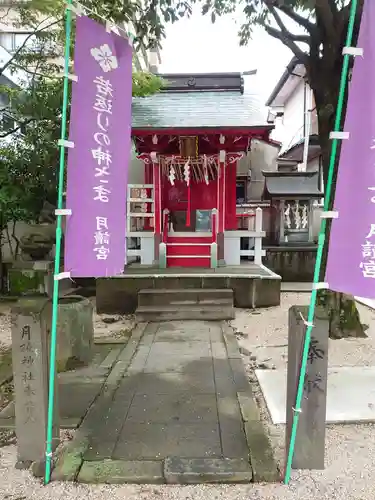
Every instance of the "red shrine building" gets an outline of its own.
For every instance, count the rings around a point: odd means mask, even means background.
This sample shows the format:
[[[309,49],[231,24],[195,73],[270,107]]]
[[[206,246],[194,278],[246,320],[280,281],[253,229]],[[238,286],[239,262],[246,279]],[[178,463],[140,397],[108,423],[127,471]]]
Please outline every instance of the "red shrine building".
[[[212,268],[239,265],[244,256],[261,266],[264,253],[262,249],[262,212],[260,208],[249,213],[238,213],[237,201],[242,185],[245,190],[250,179],[238,178],[238,161],[251,150],[253,138],[268,141],[273,125],[267,124],[265,108],[259,104],[254,95],[245,93],[243,78],[240,73],[220,74],[173,74],[159,75],[167,82],[164,91],[150,97],[134,99],[132,113],[132,134],[137,157],[143,164],[143,183],[128,185],[127,233],[129,242],[127,252],[129,262],[137,255],[141,266],[155,266],[159,268]],[[133,163],[132,168],[142,168]]]

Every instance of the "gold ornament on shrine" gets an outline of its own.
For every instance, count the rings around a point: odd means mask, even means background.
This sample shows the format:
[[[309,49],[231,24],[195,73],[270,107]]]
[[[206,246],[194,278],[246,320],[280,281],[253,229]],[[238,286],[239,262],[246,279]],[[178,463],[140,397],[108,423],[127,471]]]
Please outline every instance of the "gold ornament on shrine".
[[[181,136],[179,139],[179,143],[180,155],[181,157],[190,158],[197,158],[198,156],[198,137],[196,136]]]

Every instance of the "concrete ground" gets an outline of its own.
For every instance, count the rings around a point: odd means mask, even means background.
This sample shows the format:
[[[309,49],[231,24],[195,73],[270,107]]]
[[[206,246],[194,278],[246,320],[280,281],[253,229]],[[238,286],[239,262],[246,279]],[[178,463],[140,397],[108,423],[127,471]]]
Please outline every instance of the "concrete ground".
[[[222,322],[185,321],[183,322],[151,323],[137,328],[127,346],[122,352],[105,384],[105,389],[90,411],[70,444],[60,458],[54,473],[54,479],[77,479],[81,482],[111,483],[118,482],[153,483],[247,482],[267,480],[276,481],[279,477],[269,440],[258,413],[233,331]]]

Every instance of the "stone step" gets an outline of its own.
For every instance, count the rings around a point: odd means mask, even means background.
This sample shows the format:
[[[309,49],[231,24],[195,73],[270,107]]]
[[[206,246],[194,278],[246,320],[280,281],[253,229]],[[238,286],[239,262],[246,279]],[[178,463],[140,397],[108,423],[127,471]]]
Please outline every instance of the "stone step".
[[[214,321],[235,319],[235,311],[233,306],[213,305],[198,305],[154,306],[141,306],[137,308],[135,315],[136,322],[149,322],[170,321],[193,320],[209,320]]]
[[[188,303],[191,304],[201,304],[224,305],[233,306],[233,291],[230,289],[145,289],[138,292],[138,306],[158,306]]]
[[[177,306],[180,305],[191,305],[196,306],[200,305],[207,306],[205,305],[220,306],[218,305],[225,306],[229,306],[229,307],[233,306],[233,300],[231,299],[205,299],[197,301],[198,300],[192,300],[186,299],[188,300],[172,300],[167,304],[160,304],[163,305]],[[148,304],[151,305],[156,305],[154,304]]]

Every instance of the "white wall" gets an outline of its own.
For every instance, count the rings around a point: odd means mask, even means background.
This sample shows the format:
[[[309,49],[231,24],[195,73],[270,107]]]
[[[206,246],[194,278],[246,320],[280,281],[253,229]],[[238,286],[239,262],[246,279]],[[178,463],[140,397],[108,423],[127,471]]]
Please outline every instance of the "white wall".
[[[284,105],[284,113],[282,117],[276,119],[275,124],[275,128],[271,136],[274,139],[282,142],[282,151],[284,151],[297,142],[304,138],[305,102],[306,97],[306,109],[311,109],[311,119],[310,134],[318,134],[317,114],[315,108],[315,101],[313,96],[310,103],[310,94],[311,90],[309,86],[305,83],[302,77],[295,89],[286,101]],[[306,96],[305,93],[305,84],[306,86]]]
[[[251,150],[248,155],[247,164],[247,168],[251,167],[251,181],[249,187],[248,196],[250,200],[260,200],[263,193],[265,180],[262,171],[277,171],[277,159],[279,152],[279,146],[270,144],[259,140],[253,140],[252,143]]]
[[[131,159],[129,164],[128,183],[131,184],[143,184],[145,181],[145,169],[144,162],[138,159],[137,159],[134,148],[132,148]]]
[[[284,115],[282,121],[284,130],[283,145],[283,149],[286,149],[303,138],[304,134],[304,82],[302,78],[292,94],[286,102],[284,108]]]

